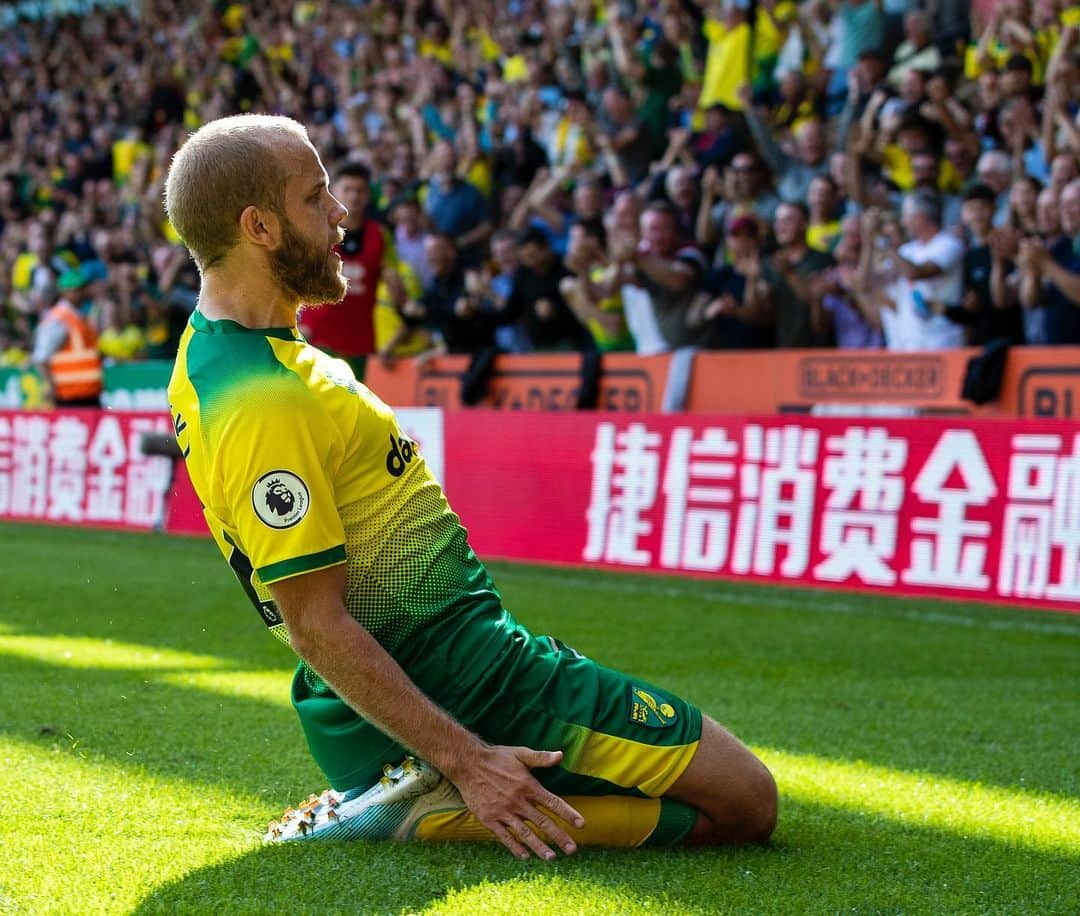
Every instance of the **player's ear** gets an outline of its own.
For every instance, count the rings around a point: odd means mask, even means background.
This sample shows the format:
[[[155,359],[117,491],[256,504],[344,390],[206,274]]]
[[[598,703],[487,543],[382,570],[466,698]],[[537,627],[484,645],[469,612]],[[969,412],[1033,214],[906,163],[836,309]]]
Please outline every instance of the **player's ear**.
[[[239,219],[239,225],[241,237],[258,246],[273,249],[279,246],[281,239],[281,222],[275,213],[271,210],[250,205],[243,210]]]

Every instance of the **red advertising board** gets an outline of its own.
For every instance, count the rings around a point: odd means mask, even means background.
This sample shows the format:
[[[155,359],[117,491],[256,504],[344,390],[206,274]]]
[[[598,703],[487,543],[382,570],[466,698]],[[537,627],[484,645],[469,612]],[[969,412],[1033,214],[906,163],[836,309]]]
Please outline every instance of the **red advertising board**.
[[[671,416],[493,414],[458,412],[446,415],[447,492],[481,556],[805,585],[1033,605],[1075,612],[1080,610],[1080,434],[1073,423],[976,420],[868,420]]]
[[[143,456],[140,447],[142,433],[173,431],[167,414],[116,413],[90,410],[48,411],[0,411],[0,519],[35,521],[120,528],[151,528],[164,525],[166,498],[171,482],[171,463],[167,458]]]
[[[1080,430],[1071,422],[973,419],[846,419],[477,411],[446,411],[441,427],[429,417],[420,437],[425,454],[443,449],[443,485],[481,557],[997,602],[1080,612]],[[141,433],[169,431],[168,415],[75,411],[41,413],[0,411],[0,519],[143,529],[166,526],[169,531],[206,535],[200,509],[182,464],[173,475],[168,459],[141,455]]]

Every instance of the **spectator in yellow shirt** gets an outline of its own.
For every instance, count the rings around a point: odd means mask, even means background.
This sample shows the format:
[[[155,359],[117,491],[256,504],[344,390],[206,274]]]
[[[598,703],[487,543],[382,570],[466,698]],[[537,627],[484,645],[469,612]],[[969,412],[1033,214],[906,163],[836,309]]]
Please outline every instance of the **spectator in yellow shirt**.
[[[749,45],[751,36],[745,8],[738,5],[743,0],[725,0],[722,6],[714,2],[702,27],[703,34],[709,41],[702,87],[698,102],[698,109],[705,110],[718,103],[737,111],[743,110],[744,105],[739,93],[739,87],[750,80]]]

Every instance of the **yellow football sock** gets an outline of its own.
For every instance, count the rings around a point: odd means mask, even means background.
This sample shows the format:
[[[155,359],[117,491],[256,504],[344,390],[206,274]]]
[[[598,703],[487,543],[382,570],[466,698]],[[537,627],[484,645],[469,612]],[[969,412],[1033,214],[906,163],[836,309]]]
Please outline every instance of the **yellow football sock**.
[[[572,796],[564,799],[584,817],[586,826],[578,829],[559,818],[554,818],[579,845],[614,847],[663,846],[675,845],[689,833],[697,818],[696,810],[675,800],[618,796]],[[491,841],[494,837],[467,808],[435,812],[419,820],[413,835],[417,839],[428,841]]]

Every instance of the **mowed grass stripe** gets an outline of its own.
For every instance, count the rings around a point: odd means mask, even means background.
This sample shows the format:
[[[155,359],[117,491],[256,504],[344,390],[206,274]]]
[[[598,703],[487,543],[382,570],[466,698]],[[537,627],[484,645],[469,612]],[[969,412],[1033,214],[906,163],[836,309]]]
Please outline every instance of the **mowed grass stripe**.
[[[495,575],[514,613],[538,632],[553,632],[587,653],[691,696],[759,749],[778,775],[784,800],[780,827],[769,850],[593,852],[554,864],[521,865],[496,848],[364,846],[262,848],[257,837],[267,818],[322,785],[286,703],[292,659],[263,629],[213,547],[207,542],[0,525],[7,579],[0,604],[0,795],[13,813],[0,821],[0,847],[10,852],[0,873],[0,911],[71,913],[414,913],[963,913],[1074,913],[1078,867],[1076,743],[1080,665],[1071,617],[1001,609],[494,564]],[[139,843],[122,838],[130,819]],[[822,611],[836,598],[845,610]]]
[[[1080,853],[1080,802],[1020,791],[1000,789],[928,774],[914,774],[861,762],[848,762],[794,754],[770,748],[755,749],[774,770],[785,797],[871,813],[900,821],[912,821],[959,833],[1001,839],[1047,850]],[[223,697],[241,697],[289,709],[289,671],[174,671],[174,667],[225,667],[227,660],[168,651],[158,652],[151,647],[80,638],[16,636],[0,636],[0,656],[7,654],[78,668],[127,669],[153,674],[159,682]]]
[[[77,669],[143,671],[160,671],[172,669],[202,669],[228,667],[230,663],[227,659],[148,645],[65,635],[43,636],[17,632],[12,627],[0,627],[0,654],[37,660],[50,664]]]

